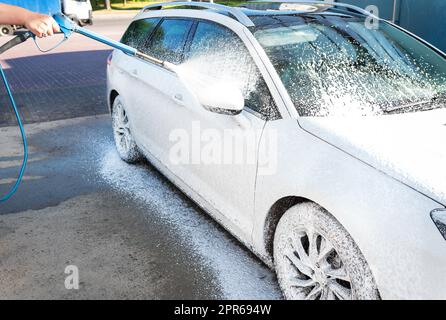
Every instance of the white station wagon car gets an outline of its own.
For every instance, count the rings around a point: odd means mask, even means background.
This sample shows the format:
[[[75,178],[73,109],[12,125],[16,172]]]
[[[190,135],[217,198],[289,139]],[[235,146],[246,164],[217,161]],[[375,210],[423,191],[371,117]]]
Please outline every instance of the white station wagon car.
[[[121,40],[154,59],[148,61],[114,51],[108,61],[108,94],[117,150],[124,161],[133,162],[145,157],[182,190],[271,267],[275,268],[285,299],[403,299],[446,298],[446,78],[446,57],[442,52],[412,34],[357,7],[336,3],[289,1],[250,2],[237,8],[202,2],[176,2],[156,4],[144,8],[134,19]],[[239,142],[248,148],[228,148],[224,143],[226,136],[234,132]],[[202,155],[212,141],[210,158]]]

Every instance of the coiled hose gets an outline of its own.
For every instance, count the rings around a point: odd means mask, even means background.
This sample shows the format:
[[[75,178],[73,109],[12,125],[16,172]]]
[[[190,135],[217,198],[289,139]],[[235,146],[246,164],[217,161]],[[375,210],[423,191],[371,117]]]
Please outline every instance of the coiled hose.
[[[0,198],[0,203],[4,202],[11,198],[17,190],[22,180],[25,171],[28,158],[28,148],[26,136],[21,118],[15,101],[13,96],[8,82],[4,71],[0,63],[0,74],[7,92],[11,105],[18,123],[22,139],[23,145],[23,153],[24,151],[23,161],[16,181],[7,194],[6,194]],[[30,32],[26,32],[17,36],[11,40],[0,47],[0,54],[25,41],[34,35]]]

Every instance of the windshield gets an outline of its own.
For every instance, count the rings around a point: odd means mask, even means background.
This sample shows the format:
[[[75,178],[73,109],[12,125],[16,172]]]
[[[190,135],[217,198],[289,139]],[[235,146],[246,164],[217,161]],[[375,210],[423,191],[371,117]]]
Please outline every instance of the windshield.
[[[254,34],[266,52],[288,91],[292,100],[301,116],[362,115],[371,115],[420,111],[443,107],[446,88],[446,60],[439,54],[411,36],[381,20],[377,29],[366,28],[365,19],[331,14],[313,14],[311,15],[275,15],[257,17],[259,27],[254,30]]]

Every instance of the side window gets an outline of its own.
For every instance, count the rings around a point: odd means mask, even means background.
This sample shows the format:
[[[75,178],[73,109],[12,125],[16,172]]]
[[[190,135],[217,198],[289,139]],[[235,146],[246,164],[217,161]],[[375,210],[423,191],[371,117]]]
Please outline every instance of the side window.
[[[133,21],[128,28],[122,38],[121,42],[132,47],[137,48],[139,51],[143,48],[145,41],[150,34],[154,29],[160,20],[159,18],[152,18],[150,19],[144,19]]]
[[[197,27],[187,55],[187,62],[192,70],[197,70],[204,75],[220,81],[229,81],[236,84],[242,92],[245,99],[245,106],[261,115],[261,116],[270,120],[280,118],[280,116],[265,82],[246,47],[239,37],[230,30],[215,23],[207,22],[199,22]]]
[[[154,32],[150,42],[143,52],[144,52],[156,58],[169,61],[169,62],[177,64],[181,62],[184,48],[189,32],[193,22],[191,20],[181,19],[164,19],[161,24]]]

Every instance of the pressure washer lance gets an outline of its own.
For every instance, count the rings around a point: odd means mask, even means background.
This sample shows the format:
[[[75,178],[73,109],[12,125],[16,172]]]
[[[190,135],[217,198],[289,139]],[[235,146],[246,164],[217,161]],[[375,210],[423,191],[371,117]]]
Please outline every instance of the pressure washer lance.
[[[64,40],[68,39],[70,35],[74,32],[82,35],[107,45],[119,50],[123,52],[128,55],[138,57],[147,61],[154,63],[170,70],[174,71],[175,66],[167,61],[163,61],[143,53],[134,48],[111,39],[105,37],[101,35],[81,27],[80,27],[71,20],[62,14],[58,14],[53,16],[53,17],[60,27],[61,31],[64,35]]]
[[[17,36],[0,47],[0,54],[1,54],[19,44],[24,43],[28,38],[33,38],[38,49],[43,52],[47,52],[53,50],[69,38],[73,33],[77,33],[107,45],[113,48],[117,49],[130,56],[137,57],[175,72],[175,66],[167,61],[163,61],[145,54],[132,47],[126,45],[114,40],[110,39],[91,31],[78,26],[68,18],[62,14],[52,16],[59,25],[60,29],[64,36],[63,40],[53,47],[47,50],[43,50],[39,45],[34,34],[28,31]],[[23,161],[20,169],[18,177],[14,185],[6,195],[0,198],[0,203],[4,202],[11,198],[18,188],[23,177],[28,158],[28,149],[26,136],[21,118],[5,74],[0,64],[0,74],[2,78],[14,112],[16,117],[21,134],[23,143],[24,155]]]

